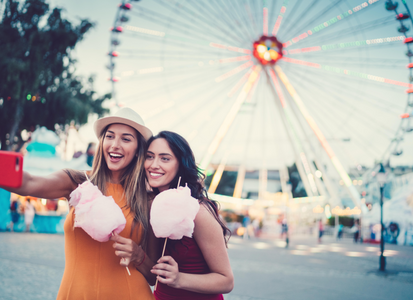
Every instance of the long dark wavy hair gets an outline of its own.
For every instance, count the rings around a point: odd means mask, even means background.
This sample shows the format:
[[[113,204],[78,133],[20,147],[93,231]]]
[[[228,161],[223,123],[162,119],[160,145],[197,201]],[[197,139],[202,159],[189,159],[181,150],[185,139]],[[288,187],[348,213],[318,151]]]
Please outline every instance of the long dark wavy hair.
[[[171,187],[177,187],[179,179],[181,176],[180,186],[184,186],[187,184],[191,191],[191,196],[197,199],[200,204],[205,204],[205,206],[208,210],[215,218],[222,228],[224,238],[226,243],[231,235],[230,231],[221,220],[218,213],[219,207],[217,202],[208,198],[207,192],[204,185],[205,176],[196,164],[194,155],[187,141],[180,135],[176,133],[168,131],[160,131],[157,135],[150,138],[147,143],[148,148],[153,141],[157,139],[162,138],[166,140],[169,146],[179,163],[179,168],[176,175],[169,185]],[[153,188],[154,193],[158,195],[159,191],[158,188]]]

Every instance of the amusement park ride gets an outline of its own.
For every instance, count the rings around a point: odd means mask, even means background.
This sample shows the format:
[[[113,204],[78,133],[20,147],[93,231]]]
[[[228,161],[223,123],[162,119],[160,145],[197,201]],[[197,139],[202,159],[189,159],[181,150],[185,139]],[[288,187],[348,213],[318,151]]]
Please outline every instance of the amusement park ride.
[[[295,163],[308,197],[323,198],[326,204],[342,207],[339,181],[345,189],[345,194],[352,199],[355,208],[366,211],[366,205],[361,202],[360,191],[346,170],[356,165],[398,162],[403,155],[412,155],[403,153],[402,146],[412,145],[413,117],[412,37],[408,35],[412,18],[406,1],[374,0],[362,1],[247,1],[234,0],[188,1],[120,1],[110,39],[109,62],[110,78],[115,104],[139,108],[151,128],[178,131],[190,141],[202,170],[209,172],[212,166],[216,171],[208,192],[214,193],[224,170],[228,168],[237,169],[238,173],[233,198],[241,198],[243,181],[247,170],[261,170],[260,181],[266,181],[266,170],[279,170],[283,193],[289,194],[287,165]],[[406,60],[399,57],[401,49],[407,49],[409,77],[406,81]],[[350,142],[351,146],[335,142],[343,139]],[[398,36],[394,27],[395,21],[399,21]]]

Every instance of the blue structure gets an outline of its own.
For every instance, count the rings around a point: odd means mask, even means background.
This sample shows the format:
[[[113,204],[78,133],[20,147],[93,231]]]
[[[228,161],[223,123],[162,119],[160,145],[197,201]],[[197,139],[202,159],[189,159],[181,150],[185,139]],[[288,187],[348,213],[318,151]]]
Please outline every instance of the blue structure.
[[[31,227],[31,232],[43,233],[62,234],[64,233],[63,226],[67,215],[46,215],[36,214],[34,218],[33,223]],[[0,231],[7,231],[7,225],[11,222],[10,206],[10,197],[11,193],[0,188]],[[19,232],[24,232],[25,230],[24,215],[21,213],[18,223],[14,225],[14,231]]]
[[[5,231],[6,229],[7,224],[11,221],[10,208],[10,197],[11,193],[5,190],[1,189],[0,190],[0,231]]]

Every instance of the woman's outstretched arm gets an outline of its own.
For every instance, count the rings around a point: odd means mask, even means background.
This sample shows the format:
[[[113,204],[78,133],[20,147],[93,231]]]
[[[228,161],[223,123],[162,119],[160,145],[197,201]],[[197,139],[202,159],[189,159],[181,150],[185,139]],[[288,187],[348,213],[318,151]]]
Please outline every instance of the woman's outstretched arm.
[[[165,256],[158,260],[158,264],[154,266],[152,272],[158,276],[158,280],[163,283],[175,288],[187,290],[199,293],[212,294],[217,294],[228,293],[233,289],[234,283],[234,279],[227,252],[221,227],[212,214],[202,204],[198,213],[195,219],[195,227],[193,236],[202,252],[211,273],[206,274],[196,274],[180,273],[178,269],[178,265],[174,259],[169,256]]]
[[[4,187],[0,186],[2,188],[8,191],[24,196],[32,196],[42,198],[53,199],[57,198],[64,197],[68,199],[70,194],[77,186],[70,178],[68,174],[63,170],[58,171],[46,176],[36,176],[24,171],[23,174],[22,184],[21,187],[17,188]]]

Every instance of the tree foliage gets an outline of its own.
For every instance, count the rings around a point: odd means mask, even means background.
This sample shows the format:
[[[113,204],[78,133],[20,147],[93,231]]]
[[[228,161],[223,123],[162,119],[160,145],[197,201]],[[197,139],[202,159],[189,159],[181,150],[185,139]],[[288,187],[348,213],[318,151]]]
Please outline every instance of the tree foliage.
[[[27,0],[23,1],[9,0],[0,0],[5,8],[0,24],[0,136],[1,148],[9,150],[21,139],[20,132],[25,129],[31,131],[38,125],[54,130],[56,124],[63,125],[74,121],[78,126],[87,123],[89,114],[96,113],[100,116],[108,111],[101,106],[103,102],[110,97],[110,93],[101,97],[97,97],[93,89],[93,76],[86,80],[73,74],[76,61],[71,56],[72,51],[94,24],[86,19],[80,20],[79,24],[74,25],[62,17],[60,8],[50,9],[45,0]]]

